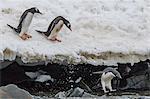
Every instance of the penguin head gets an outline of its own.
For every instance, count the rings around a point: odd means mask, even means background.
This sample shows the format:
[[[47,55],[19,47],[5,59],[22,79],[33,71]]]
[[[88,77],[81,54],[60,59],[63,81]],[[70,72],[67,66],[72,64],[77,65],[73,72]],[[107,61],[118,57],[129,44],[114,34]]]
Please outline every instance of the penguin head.
[[[33,7],[29,9],[30,12],[34,14],[35,13],[43,14],[38,10],[40,9],[35,8],[37,7]]]
[[[68,20],[64,20],[64,24],[72,31],[70,22]]]

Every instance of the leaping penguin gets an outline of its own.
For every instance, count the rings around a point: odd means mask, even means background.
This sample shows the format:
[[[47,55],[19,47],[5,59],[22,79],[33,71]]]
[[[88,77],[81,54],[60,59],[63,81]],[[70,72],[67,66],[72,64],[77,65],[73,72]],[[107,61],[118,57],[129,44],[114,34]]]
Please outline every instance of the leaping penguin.
[[[18,35],[24,40],[29,39],[27,38],[32,38],[32,36],[27,33],[28,29],[30,25],[34,14],[36,13],[43,14],[39,11],[40,10],[35,7],[32,7],[32,8],[25,10],[25,11],[20,18],[18,27],[16,28],[8,24],[7,25],[16,32],[20,34]]]
[[[47,36],[48,39],[52,41],[56,41],[60,42],[62,41],[57,38],[57,36],[59,31],[60,31],[63,26],[64,23],[72,32],[71,27],[71,26],[70,22],[63,17],[61,16],[59,16],[55,18],[50,24],[46,32],[41,31],[37,30],[36,31],[43,34]]]

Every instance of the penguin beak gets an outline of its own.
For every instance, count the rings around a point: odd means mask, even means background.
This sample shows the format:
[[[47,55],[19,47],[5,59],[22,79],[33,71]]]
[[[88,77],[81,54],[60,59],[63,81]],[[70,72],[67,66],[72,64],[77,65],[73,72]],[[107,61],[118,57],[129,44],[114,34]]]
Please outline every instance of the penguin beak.
[[[42,14],[39,10],[39,14],[41,14],[42,16]]]
[[[122,79],[122,77],[120,76],[117,78]]]
[[[70,29],[69,27],[70,31],[72,31],[71,27]]]
[[[37,13],[42,14],[39,10]]]

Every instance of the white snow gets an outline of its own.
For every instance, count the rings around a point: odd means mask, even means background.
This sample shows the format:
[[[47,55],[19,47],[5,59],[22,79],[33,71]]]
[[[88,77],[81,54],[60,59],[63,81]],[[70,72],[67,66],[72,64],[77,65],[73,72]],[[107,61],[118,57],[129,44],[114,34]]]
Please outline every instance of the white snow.
[[[31,63],[44,61],[46,62],[69,63],[71,64],[86,63],[97,65],[103,64],[110,65],[116,64],[117,62],[121,62],[125,63],[128,62],[132,63],[136,62],[150,58],[150,4],[150,0],[0,0],[0,60],[14,60],[18,55],[24,63]],[[18,25],[19,19],[24,10],[35,6],[44,14],[42,15],[36,14],[34,17],[28,32],[32,33],[32,39],[25,41],[21,40],[11,29],[7,27],[8,23],[15,27]],[[62,41],[61,43],[48,41],[44,36],[34,31],[37,30],[35,29],[46,31],[47,28],[52,20],[56,17],[60,15],[64,17],[69,20],[72,26],[72,32],[64,26],[59,34]]]

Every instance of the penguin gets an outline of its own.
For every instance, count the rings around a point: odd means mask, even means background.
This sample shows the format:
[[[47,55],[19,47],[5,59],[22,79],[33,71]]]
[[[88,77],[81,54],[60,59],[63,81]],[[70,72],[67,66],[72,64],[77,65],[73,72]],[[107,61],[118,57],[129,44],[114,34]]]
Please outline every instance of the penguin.
[[[34,14],[36,13],[43,14],[39,11],[40,10],[35,7],[32,7],[32,8],[25,10],[21,17],[20,18],[18,27],[16,28],[8,24],[6,25],[9,27],[19,34],[19,35],[21,38],[21,39],[25,40],[29,38],[32,38],[32,36],[27,33],[28,29],[30,25]]]
[[[119,77],[117,78],[122,79],[121,75],[120,74],[116,69],[109,67],[105,69],[104,68],[103,73],[101,77],[101,83],[104,93],[110,92],[105,89],[107,88],[111,91],[115,91],[117,90],[113,90],[112,87],[111,82],[114,77]]]
[[[45,35],[46,37],[47,35],[48,40],[61,42],[61,40],[57,38],[58,32],[59,32],[65,23],[66,27],[67,27],[72,31],[70,22],[63,17],[61,16],[59,16],[55,18],[50,24],[46,32],[41,31],[37,30],[36,31]]]
[[[120,74],[116,69],[116,68],[115,68],[110,67],[106,68],[102,71],[93,72],[92,74],[102,74],[100,79],[99,78],[98,81],[99,83],[99,79],[100,81],[101,79],[102,90],[103,88],[104,93],[110,92],[106,90],[106,88],[110,90],[111,91],[115,91],[117,90],[113,90],[112,87],[111,83],[113,78],[118,77],[116,78],[122,79],[121,75]]]

